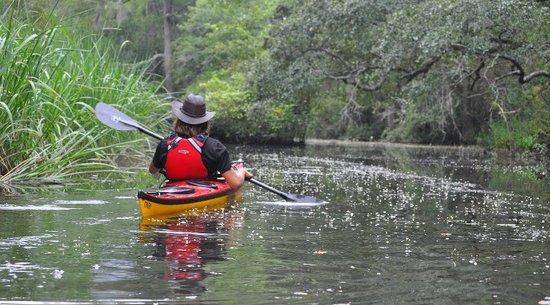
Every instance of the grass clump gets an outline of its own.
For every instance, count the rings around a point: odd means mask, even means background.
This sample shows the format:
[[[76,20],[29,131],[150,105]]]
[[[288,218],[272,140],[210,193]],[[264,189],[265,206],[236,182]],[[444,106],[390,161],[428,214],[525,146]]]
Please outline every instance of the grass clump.
[[[165,109],[157,93],[158,87],[144,81],[145,67],[124,65],[116,60],[118,51],[102,44],[101,38],[88,37],[76,38],[61,26],[53,26],[44,30],[38,30],[31,24],[20,22],[13,16],[4,15],[0,20],[0,183],[11,183],[21,181],[64,181],[77,179],[93,173],[121,173],[113,158],[115,148],[132,147],[131,143],[139,141],[136,134],[111,132],[97,121],[94,114],[95,104],[100,101],[114,105],[137,118],[147,117],[147,124],[156,124],[160,119],[150,115]],[[125,153],[134,156],[134,151]]]

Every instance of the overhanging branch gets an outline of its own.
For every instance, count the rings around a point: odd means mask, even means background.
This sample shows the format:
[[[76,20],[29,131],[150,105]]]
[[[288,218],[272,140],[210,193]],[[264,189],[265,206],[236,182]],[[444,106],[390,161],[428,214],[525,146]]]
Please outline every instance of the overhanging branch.
[[[402,76],[401,79],[406,79],[408,83],[409,82],[413,80],[416,77],[421,74],[426,74],[431,68],[431,67],[441,59],[441,55],[436,57],[423,64],[422,66],[415,70]]]
[[[518,76],[518,81],[520,84],[524,84],[536,78],[541,77],[546,77],[550,78],[550,72],[542,70],[537,71],[530,73],[526,75],[525,71],[522,65],[518,61],[511,57],[504,55],[498,55],[496,59],[501,58],[508,61],[512,63],[513,66],[517,69],[499,77],[497,80],[512,76]]]

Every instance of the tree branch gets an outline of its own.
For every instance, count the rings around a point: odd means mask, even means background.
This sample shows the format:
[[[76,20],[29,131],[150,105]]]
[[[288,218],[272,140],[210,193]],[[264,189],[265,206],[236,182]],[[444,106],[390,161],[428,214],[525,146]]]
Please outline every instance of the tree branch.
[[[422,66],[415,70],[401,77],[402,79],[406,79],[408,83],[409,82],[411,81],[420,74],[424,74],[428,72],[434,64],[438,62],[441,58],[441,56],[438,56],[423,64]]]
[[[333,80],[342,81],[346,84],[355,86],[360,89],[364,91],[375,91],[381,88],[381,87],[385,81],[384,77],[375,84],[371,85],[364,85],[359,81],[356,80],[367,71],[372,67],[364,66],[360,66],[355,69],[351,71],[347,71],[346,73],[338,74],[333,74],[328,72],[321,69],[322,73],[328,78]]]
[[[542,70],[533,72],[526,75],[525,71],[520,63],[515,59],[505,55],[498,55],[496,59],[501,58],[508,61],[512,63],[513,66],[517,68],[517,69],[499,77],[496,80],[502,79],[506,77],[514,76],[518,75],[518,81],[520,84],[524,84],[538,77],[546,77],[550,78],[550,72]]]
[[[364,91],[375,91],[380,89],[386,79],[382,79],[375,84],[371,85],[364,85],[358,80],[362,74],[370,70],[379,68],[375,66],[370,66],[367,64],[362,64],[350,65],[347,61],[337,54],[325,48],[318,50],[316,50],[321,52],[338,61],[344,68],[342,72],[332,73],[318,67],[316,69],[320,71],[328,78],[333,80],[342,81],[346,84],[352,85]]]
[[[484,66],[485,66],[485,62],[486,61],[482,60],[479,65],[478,67],[474,72],[475,76],[472,83],[470,87],[470,91],[472,91],[474,88],[476,83],[481,79],[481,75],[480,73]]]

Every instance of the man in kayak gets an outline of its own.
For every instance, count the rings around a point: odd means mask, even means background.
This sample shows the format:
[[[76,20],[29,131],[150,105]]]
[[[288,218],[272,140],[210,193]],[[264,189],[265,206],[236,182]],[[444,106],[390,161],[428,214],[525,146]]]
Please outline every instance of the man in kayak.
[[[252,177],[251,173],[245,168],[241,166],[233,166],[226,147],[219,141],[208,136],[209,121],[216,113],[207,111],[204,96],[189,94],[182,103],[178,101],[172,101],[172,111],[176,118],[173,125],[175,132],[161,141],[158,145],[149,167],[149,172],[156,175],[162,168],[168,180],[199,179],[215,178],[220,172],[232,189],[236,189],[242,186],[246,178]]]

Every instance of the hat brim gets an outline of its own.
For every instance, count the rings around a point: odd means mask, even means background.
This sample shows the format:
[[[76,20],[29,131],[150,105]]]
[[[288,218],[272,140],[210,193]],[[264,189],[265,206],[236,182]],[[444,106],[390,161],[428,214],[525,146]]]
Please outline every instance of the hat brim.
[[[183,113],[181,110],[183,103],[178,101],[173,101],[172,104],[172,113],[181,121],[190,125],[196,125],[204,123],[208,121],[214,117],[215,113],[216,112],[212,112],[206,111],[204,116],[200,117],[191,117]]]

